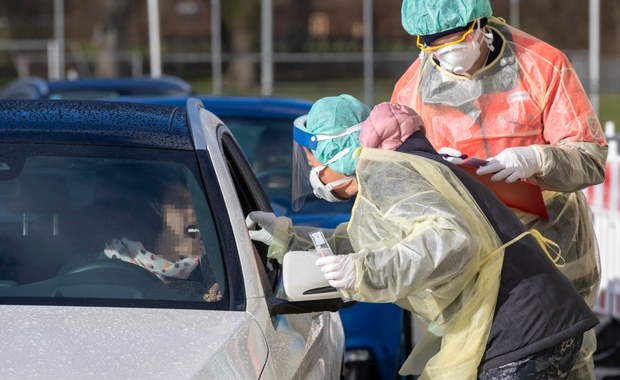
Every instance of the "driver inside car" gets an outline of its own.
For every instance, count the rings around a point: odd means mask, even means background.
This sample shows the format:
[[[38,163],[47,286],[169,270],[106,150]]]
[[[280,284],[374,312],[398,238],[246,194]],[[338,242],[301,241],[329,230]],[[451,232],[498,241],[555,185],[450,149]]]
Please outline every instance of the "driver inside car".
[[[204,253],[197,225],[196,217],[188,190],[180,183],[168,184],[163,192],[160,204],[150,204],[155,213],[161,217],[162,228],[156,238],[153,252],[148,251],[141,242],[129,240],[125,237],[108,241],[104,250],[106,257],[113,259],[118,259],[139,265],[149,270],[162,279],[187,279],[200,262],[200,258]]]
[[[143,246],[143,242],[131,240],[125,237],[112,239],[107,242],[103,254],[109,259],[118,259],[138,265],[148,270],[166,282],[177,280],[188,280],[205,255],[205,250],[201,240],[196,216],[189,191],[182,183],[172,182],[165,185],[158,202],[151,202],[150,206],[157,216],[161,217],[161,228],[154,240],[153,253]],[[207,301],[219,301],[222,297],[217,281],[210,288],[203,298]]]

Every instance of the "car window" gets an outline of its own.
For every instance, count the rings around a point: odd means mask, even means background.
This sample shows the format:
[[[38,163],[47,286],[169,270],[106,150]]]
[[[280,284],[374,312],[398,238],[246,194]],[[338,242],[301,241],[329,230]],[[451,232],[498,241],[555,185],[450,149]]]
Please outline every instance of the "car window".
[[[73,91],[65,91],[61,92],[53,93],[49,95],[49,99],[57,100],[61,99],[78,100],[101,99],[101,100],[108,99],[112,99],[120,96],[117,91],[95,90],[77,90]]]
[[[294,217],[312,214],[312,219],[299,219],[300,223],[317,225],[321,224],[325,227],[335,227],[333,224],[347,220],[354,202],[330,203],[315,197],[308,197],[302,209],[296,214],[291,209],[292,161],[293,131],[292,127],[293,119],[280,118],[221,117],[232,132],[251,165],[252,169],[269,198],[275,213]],[[326,222],[327,215],[339,215],[335,222],[331,224]]]
[[[290,200],[292,141],[292,133],[289,121],[276,119],[259,119],[237,118],[235,119],[226,119],[225,121],[235,136],[244,153],[250,162],[253,171],[271,200],[276,200],[280,203],[284,203]]]
[[[195,155],[191,152],[101,147],[77,147],[65,148],[52,145],[36,145],[0,144],[0,297],[6,302],[35,302],[63,304],[115,304],[143,306],[172,304],[183,307],[225,308],[227,289],[225,267],[211,210],[200,183]]]
[[[7,94],[2,96],[2,99],[13,100],[31,99],[35,98],[32,93],[24,92],[17,92],[15,93]]]

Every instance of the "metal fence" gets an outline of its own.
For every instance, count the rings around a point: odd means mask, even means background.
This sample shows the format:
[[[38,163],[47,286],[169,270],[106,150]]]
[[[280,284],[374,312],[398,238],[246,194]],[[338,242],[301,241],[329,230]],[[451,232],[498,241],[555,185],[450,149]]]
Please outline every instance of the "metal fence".
[[[616,57],[611,58],[600,58],[600,81],[599,88],[601,93],[620,93],[620,58]],[[581,81],[585,88],[589,91],[588,85],[590,80],[590,75],[588,51],[584,50],[569,50],[564,52],[571,62]]]

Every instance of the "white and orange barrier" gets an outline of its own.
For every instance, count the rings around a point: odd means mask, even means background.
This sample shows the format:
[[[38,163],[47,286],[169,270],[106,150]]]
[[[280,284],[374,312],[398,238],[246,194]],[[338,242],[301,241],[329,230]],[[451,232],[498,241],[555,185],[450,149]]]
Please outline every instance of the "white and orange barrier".
[[[614,140],[609,140],[609,151],[606,170],[606,178],[604,183],[584,190],[593,213],[593,219],[599,247],[601,264],[601,283],[598,300],[595,306],[595,311],[601,314],[620,318],[620,156],[618,152],[618,142]],[[608,122],[605,127],[607,136],[613,136],[614,125]]]

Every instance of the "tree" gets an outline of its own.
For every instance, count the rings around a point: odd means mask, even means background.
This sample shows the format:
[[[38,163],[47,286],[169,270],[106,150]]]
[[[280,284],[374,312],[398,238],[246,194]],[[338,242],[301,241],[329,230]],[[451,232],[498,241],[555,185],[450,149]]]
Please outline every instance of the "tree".
[[[93,37],[94,43],[99,46],[95,70],[95,76],[113,77],[118,76],[119,72],[118,66],[119,36],[123,36],[129,17],[129,12],[132,1],[128,0],[105,0],[100,3],[102,7],[102,17],[99,22],[95,23]]]
[[[221,2],[222,18],[222,23],[224,30],[224,35],[228,38],[225,42],[233,54],[233,58],[226,70],[225,77],[230,81],[240,90],[246,90],[256,83],[256,66],[247,55],[248,54],[258,50],[260,30],[260,0],[226,0]]]

